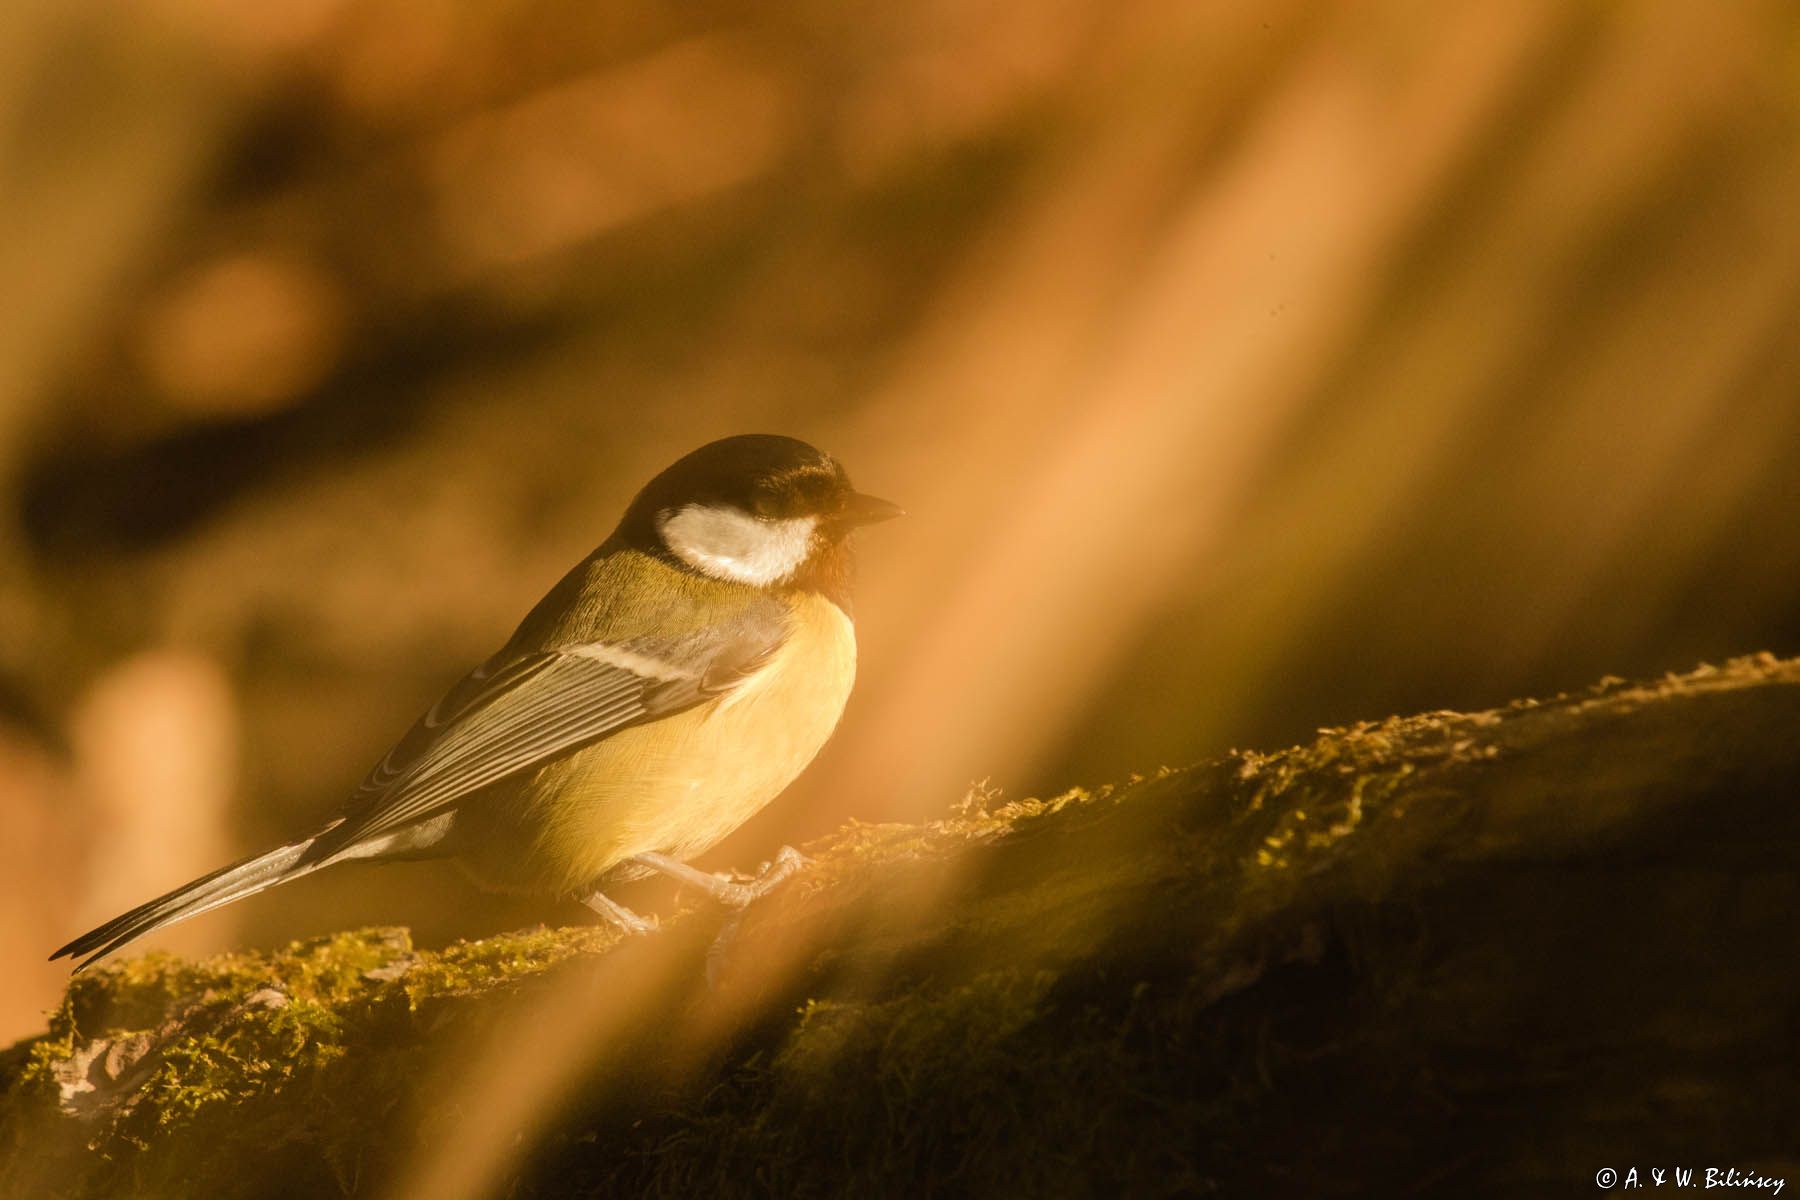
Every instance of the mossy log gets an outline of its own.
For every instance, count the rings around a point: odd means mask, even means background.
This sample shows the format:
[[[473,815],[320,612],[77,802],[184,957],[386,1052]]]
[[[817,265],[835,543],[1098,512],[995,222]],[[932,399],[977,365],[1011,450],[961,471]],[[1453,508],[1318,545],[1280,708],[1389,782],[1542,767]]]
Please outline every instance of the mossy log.
[[[12,1195],[750,1196],[1567,1194],[1587,1191],[1601,1167],[1750,1166],[1795,1175],[1800,937],[1800,662],[1761,657],[1641,685],[1605,680],[1589,692],[1474,714],[1438,713],[1322,731],[1316,741],[1037,802],[973,795],[942,821],[920,826],[852,826],[810,850],[816,864],[715,941],[722,918],[697,906],[637,940],[594,929],[536,931],[417,952],[401,930],[377,930],[196,963],[152,955],[76,978],[48,1033],[0,1057],[1,1180]]]

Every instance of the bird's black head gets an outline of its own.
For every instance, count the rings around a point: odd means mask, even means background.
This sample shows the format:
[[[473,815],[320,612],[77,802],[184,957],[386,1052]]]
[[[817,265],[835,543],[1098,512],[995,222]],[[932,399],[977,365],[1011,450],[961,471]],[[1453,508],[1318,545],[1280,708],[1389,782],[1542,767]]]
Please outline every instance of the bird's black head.
[[[834,458],[802,441],[778,435],[743,435],[712,442],[684,456],[649,482],[628,509],[618,534],[639,547],[687,569],[719,579],[759,587],[810,587],[832,594],[846,586],[848,561],[842,541],[857,527],[901,515],[899,506],[856,492],[842,466]]]

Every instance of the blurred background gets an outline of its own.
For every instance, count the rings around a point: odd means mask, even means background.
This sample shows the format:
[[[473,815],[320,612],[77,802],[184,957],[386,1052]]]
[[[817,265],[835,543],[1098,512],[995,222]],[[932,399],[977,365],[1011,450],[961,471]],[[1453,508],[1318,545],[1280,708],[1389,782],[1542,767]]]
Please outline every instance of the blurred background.
[[[0,1043],[38,1029],[67,975],[42,957],[71,935],[201,871],[311,828],[438,692],[500,643],[538,595],[605,535],[636,487],[686,449],[733,431],[786,431],[838,453],[861,486],[912,511],[863,539],[860,688],[837,739],[791,794],[708,859],[743,866],[846,821],[929,819],[983,778],[1016,794],[1109,780],[1392,712],[1484,705],[1761,649],[1800,652],[1800,13],[1784,3],[1197,3],[1192,0],[925,0],[903,5],[407,0],[9,0],[0,10],[0,987]],[[483,897],[447,866],[333,871],[151,939],[186,952],[275,943],[356,923],[410,924],[425,945],[531,923],[586,920],[578,907]]]

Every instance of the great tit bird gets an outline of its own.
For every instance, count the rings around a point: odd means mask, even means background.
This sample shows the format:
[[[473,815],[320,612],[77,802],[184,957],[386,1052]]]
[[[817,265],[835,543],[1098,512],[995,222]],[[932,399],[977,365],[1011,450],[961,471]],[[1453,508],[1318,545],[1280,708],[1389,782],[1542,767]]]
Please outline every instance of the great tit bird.
[[[504,647],[451,688],[378,763],[336,816],[311,836],[215,871],[127,912],[61,947],[51,957],[84,956],[77,970],[148,932],[339,863],[449,857],[489,888],[578,898],[620,928],[639,933],[653,925],[605,896],[602,886],[659,872],[700,887],[724,903],[741,907],[796,868],[800,857],[786,849],[755,883],[729,881],[687,865],[781,793],[818,752],[840,719],[852,686],[857,652],[849,602],[852,530],[900,515],[897,505],[856,492],[838,461],[802,441],[777,435],[746,435],[712,442],[680,459],[643,487],[608,540],[574,568],[533,608]]]

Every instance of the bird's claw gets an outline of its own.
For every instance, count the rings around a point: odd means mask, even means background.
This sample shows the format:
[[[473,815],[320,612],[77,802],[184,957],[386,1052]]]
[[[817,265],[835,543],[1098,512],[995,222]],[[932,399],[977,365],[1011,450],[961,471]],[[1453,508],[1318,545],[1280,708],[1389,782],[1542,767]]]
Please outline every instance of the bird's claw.
[[[722,925],[706,955],[706,977],[709,988],[715,986],[724,964],[729,945],[743,920],[745,908],[783,883],[797,872],[812,864],[812,860],[791,847],[783,846],[772,861],[761,864],[757,875],[748,881],[732,881],[718,898],[720,902],[733,910]]]
[[[754,876],[722,879],[722,885],[716,896],[720,903],[735,909],[742,909],[773,890],[796,873],[812,864],[812,860],[791,847],[783,846],[772,861],[762,863]]]

